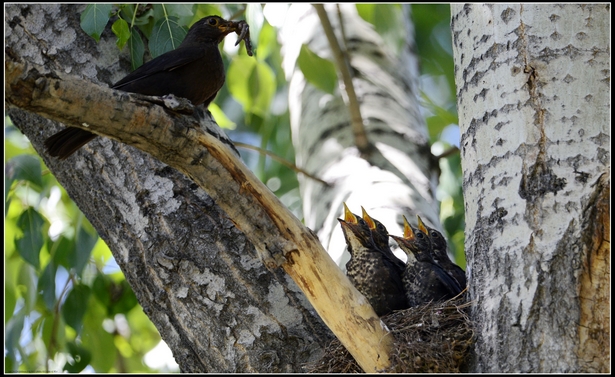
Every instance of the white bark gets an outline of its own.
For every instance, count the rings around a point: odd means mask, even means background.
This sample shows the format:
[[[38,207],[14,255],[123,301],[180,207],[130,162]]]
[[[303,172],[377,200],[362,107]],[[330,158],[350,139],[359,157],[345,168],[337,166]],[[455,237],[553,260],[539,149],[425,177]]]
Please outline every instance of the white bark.
[[[476,300],[474,319],[478,321],[475,372],[606,372],[609,368],[609,319],[610,242],[603,237],[605,247],[592,247],[589,224],[596,220],[591,214],[610,187],[610,5],[514,5],[493,5],[453,5],[451,10],[457,86],[466,215],[466,250],[471,299]]]
[[[346,202],[352,211],[361,214],[361,205],[374,217],[380,220],[392,234],[402,235],[402,214],[413,220],[417,213],[436,227],[440,228],[438,205],[434,198],[437,181],[437,170],[429,150],[426,126],[419,112],[416,59],[408,46],[399,58],[388,51],[381,37],[358,15],[354,4],[340,4],[348,52],[354,72],[353,82],[369,140],[376,148],[368,158],[361,157],[355,145],[350,124],[350,116],[342,98],[342,87],[333,95],[326,94],[308,83],[295,62],[302,44],[307,44],[311,50],[321,57],[334,61],[329,44],[315,10],[308,4],[296,4],[291,6],[281,37],[284,59],[284,68],[290,82],[289,105],[297,165],[333,185],[328,187],[309,179],[300,179],[305,224],[316,231],[324,246],[335,261],[343,268],[349,257],[337,218],[343,216],[342,202]],[[339,41],[342,41],[337,8],[333,3],[325,7]],[[408,27],[408,44],[413,43],[412,29]],[[400,251],[400,258],[406,259]]]

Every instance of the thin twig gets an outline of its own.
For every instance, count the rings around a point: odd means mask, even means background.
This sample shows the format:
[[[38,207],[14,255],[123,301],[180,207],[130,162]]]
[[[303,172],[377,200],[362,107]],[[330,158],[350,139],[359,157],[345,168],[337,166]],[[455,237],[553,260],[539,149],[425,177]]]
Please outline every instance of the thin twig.
[[[363,123],[359,104],[352,81],[349,61],[345,58],[344,53],[338,41],[323,5],[321,4],[312,4],[317,12],[334,56],[338,70],[341,74],[345,90],[342,92],[342,96],[349,110],[351,118],[351,123],[356,145],[362,155],[369,155],[371,150],[371,146],[367,137]]]
[[[452,155],[460,152],[459,148],[455,146],[454,146],[449,149],[434,157],[439,160],[440,159],[448,157]]]
[[[265,149],[248,144],[240,142],[232,142],[237,147],[253,150],[268,156],[274,160],[291,169],[296,172],[304,174],[307,177],[317,181],[327,186],[331,186],[329,183],[319,178],[314,176],[301,168],[286,160]]]

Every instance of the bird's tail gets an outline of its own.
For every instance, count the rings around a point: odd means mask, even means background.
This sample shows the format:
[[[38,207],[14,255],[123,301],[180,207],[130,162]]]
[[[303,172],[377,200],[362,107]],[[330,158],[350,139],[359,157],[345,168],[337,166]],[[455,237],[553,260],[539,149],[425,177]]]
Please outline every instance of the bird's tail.
[[[45,140],[44,144],[49,154],[62,160],[66,159],[80,148],[96,137],[97,135],[81,129],[72,127],[68,127]]]

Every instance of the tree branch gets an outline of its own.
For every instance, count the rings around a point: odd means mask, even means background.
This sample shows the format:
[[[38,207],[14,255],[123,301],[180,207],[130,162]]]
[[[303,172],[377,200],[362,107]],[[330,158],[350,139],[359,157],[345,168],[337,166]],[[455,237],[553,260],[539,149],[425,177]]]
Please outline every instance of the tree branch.
[[[270,157],[274,160],[291,169],[296,172],[303,174],[307,177],[323,184],[326,186],[332,186],[329,183],[313,175],[301,168],[279,156],[265,149],[261,148],[248,144],[240,142],[232,142],[237,147],[253,150]]]
[[[336,64],[341,75],[344,88],[342,95],[344,101],[350,112],[351,122],[356,145],[362,155],[369,155],[372,149],[366,134],[358,100],[355,92],[351,73],[349,60],[345,55],[345,50],[342,49],[338,41],[323,5],[321,4],[315,4],[313,5],[317,12],[334,56]]]
[[[143,150],[186,175],[207,192],[254,245],[263,263],[270,269],[282,267],[301,289],[327,325],[355,358],[365,371],[374,372],[389,367],[389,353],[392,347],[392,338],[363,296],[356,290],[326,252],[313,232],[301,224],[242,162],[219,134],[213,121],[169,112],[162,107],[142,100],[130,94],[103,87],[81,79],[58,72],[42,75],[35,65],[16,62],[12,57],[5,60],[5,101],[9,104],[57,121],[115,139]]]

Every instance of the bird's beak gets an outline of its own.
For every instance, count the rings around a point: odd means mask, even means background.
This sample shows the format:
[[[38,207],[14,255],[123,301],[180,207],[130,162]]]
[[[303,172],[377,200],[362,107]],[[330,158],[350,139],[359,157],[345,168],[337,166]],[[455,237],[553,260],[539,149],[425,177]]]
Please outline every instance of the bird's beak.
[[[404,237],[400,237],[392,235],[388,235],[395,240],[402,250],[404,253],[408,254],[408,251],[400,246],[406,246],[406,240]]]
[[[426,227],[422,221],[422,220],[418,214],[417,216],[418,222],[418,226],[419,230],[427,235],[429,234],[429,233]]]
[[[225,33],[228,33],[233,32],[237,30],[237,23],[232,21],[225,21],[227,22],[220,23],[218,26],[219,30],[220,30]]]
[[[362,216],[368,225],[370,229],[376,229],[376,225],[372,218],[367,214],[366,210],[362,207],[361,206],[362,212]]]
[[[403,217],[404,221],[404,235],[403,235],[405,239],[411,240],[415,238],[414,232],[408,222],[404,215]]]
[[[344,202],[343,204],[344,208],[344,219],[346,222],[353,223],[358,223],[358,221],[355,215],[352,213]]]

